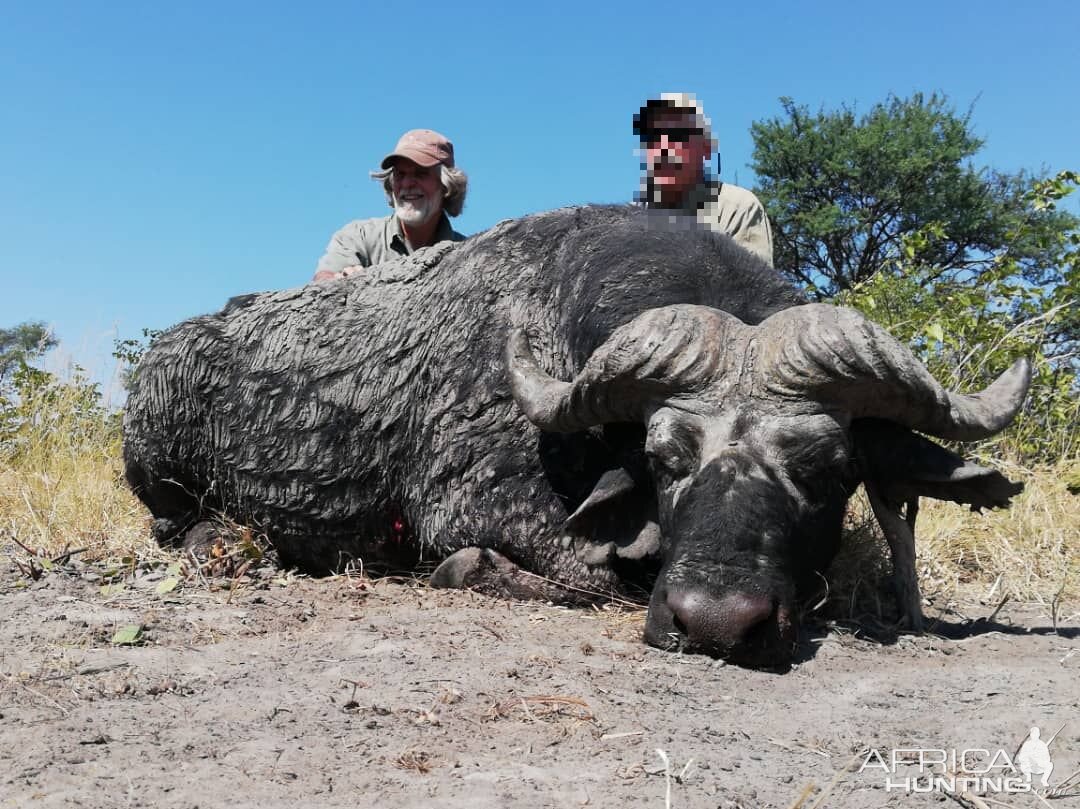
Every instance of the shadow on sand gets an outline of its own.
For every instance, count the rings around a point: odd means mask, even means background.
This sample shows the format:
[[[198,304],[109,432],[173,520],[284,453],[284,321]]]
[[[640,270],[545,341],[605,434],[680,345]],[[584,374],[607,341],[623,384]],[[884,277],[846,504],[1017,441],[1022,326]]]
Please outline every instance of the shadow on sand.
[[[887,646],[895,644],[902,637],[918,637],[917,634],[893,624],[884,623],[875,616],[865,615],[855,619],[824,621],[805,621],[801,629],[799,643],[793,662],[800,663],[813,659],[825,638],[839,630],[859,638]],[[1022,625],[1000,622],[992,618],[954,619],[944,617],[928,618],[922,637],[932,637],[950,641],[958,641],[995,633],[1012,636],[1032,635],[1037,636],[1056,636],[1069,640],[1080,638],[1080,627],[1073,625],[1068,626]]]

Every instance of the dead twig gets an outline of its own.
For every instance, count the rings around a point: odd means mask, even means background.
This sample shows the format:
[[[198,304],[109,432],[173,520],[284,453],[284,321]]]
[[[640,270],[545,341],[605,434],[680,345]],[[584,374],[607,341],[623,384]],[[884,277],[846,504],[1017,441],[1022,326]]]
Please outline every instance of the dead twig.
[[[832,791],[839,782],[854,766],[865,754],[856,753],[852,756],[844,767],[837,771],[833,778],[826,787],[819,795],[817,799],[809,809],[819,809],[825,799]]]
[[[671,787],[670,764],[669,758],[664,750],[657,748],[655,752],[659,755],[664,765],[665,787],[665,809],[670,809],[671,805]]]
[[[969,806],[975,809],[991,809],[984,800],[965,789],[959,793],[945,793],[962,806]]]
[[[1031,794],[1035,797],[1045,806],[1049,809],[1053,809],[1049,803],[1036,791],[1032,790]],[[987,806],[986,809],[990,809]]]
[[[1002,609],[1011,599],[1011,595],[1007,593],[1002,599],[990,615],[990,616],[983,620],[987,623],[992,623],[998,614]]]
[[[50,560],[54,564],[67,564],[72,556],[86,552],[88,548],[78,548],[80,549],[66,550],[64,552]]]
[[[1046,792],[1046,797],[1053,798],[1076,797],[1080,796],[1080,768],[1072,773],[1055,786]]]
[[[87,676],[94,675],[121,668],[126,668],[131,665],[127,662],[122,662],[116,664],[94,667],[84,667],[74,671],[64,674],[59,674],[41,678],[41,682],[46,682],[69,679],[76,676]]]
[[[16,544],[32,557],[37,558],[44,558],[44,556],[37,551],[29,547],[17,538],[15,534],[10,530],[6,530],[5,533],[8,538],[9,539]]]
[[[587,703],[580,698],[551,695],[520,697],[494,704],[488,710],[487,718],[492,721],[510,717],[514,710],[519,710],[532,720],[564,716],[583,721],[593,721],[594,717]]]
[[[68,710],[64,708],[61,704],[54,699],[37,691],[36,690],[12,677],[9,677],[9,681],[12,681],[36,697],[52,704],[64,716],[68,716]]]

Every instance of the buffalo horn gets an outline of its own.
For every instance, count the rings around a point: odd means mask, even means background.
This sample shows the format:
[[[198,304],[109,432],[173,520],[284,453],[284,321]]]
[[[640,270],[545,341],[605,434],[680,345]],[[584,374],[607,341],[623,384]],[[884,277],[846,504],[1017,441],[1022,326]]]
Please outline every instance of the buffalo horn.
[[[1000,432],[1012,421],[1024,401],[1031,377],[1031,364],[1025,357],[1018,360],[991,385],[979,393],[969,395],[953,393],[942,387],[908,348],[856,311],[822,304],[811,304],[778,312],[762,323],[759,341],[759,366],[764,384],[771,393],[787,397],[807,396],[815,400],[836,404],[854,416],[882,418],[943,439],[977,440]]]
[[[513,328],[507,341],[506,356],[513,396],[529,420],[546,431],[573,432],[609,422],[642,421],[650,408],[669,396],[706,387],[721,367],[730,331],[745,327],[728,314],[702,306],[677,305],[648,310],[617,329],[591,356],[573,382],[563,382],[548,375],[539,365],[522,330]]]

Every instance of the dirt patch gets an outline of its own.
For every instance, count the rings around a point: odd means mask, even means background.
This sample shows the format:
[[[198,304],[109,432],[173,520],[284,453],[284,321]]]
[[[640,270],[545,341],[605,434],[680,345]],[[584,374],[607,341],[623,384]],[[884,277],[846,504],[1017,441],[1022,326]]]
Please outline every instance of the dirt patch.
[[[941,795],[888,791],[882,769],[858,771],[872,748],[887,758],[894,747],[1016,750],[1034,725],[1048,738],[1064,724],[1050,748],[1055,765],[1051,786],[1080,768],[1080,644],[1077,618],[1007,604],[991,623],[965,624],[954,615],[941,628],[955,637],[902,637],[883,644],[856,631],[814,626],[804,632],[798,662],[787,674],[754,671],[651,649],[640,642],[644,613],[507,603],[464,592],[435,591],[412,581],[347,578],[312,580],[267,572],[241,587],[163,586],[164,572],[125,577],[122,587],[105,588],[91,565],[75,575],[53,572],[34,582],[0,562],[0,807],[632,807],[809,807],[846,767],[822,807],[939,806]],[[990,796],[1008,806],[1042,806],[1034,795]],[[132,643],[113,642],[126,626]],[[1065,798],[1057,806],[1080,805],[1080,797]],[[971,615],[989,615],[991,608],[974,606]]]

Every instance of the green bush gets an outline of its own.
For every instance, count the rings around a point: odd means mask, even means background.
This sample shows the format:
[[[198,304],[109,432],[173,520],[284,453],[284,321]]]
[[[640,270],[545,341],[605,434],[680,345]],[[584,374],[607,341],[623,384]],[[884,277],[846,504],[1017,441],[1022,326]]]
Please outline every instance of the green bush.
[[[1037,284],[1025,279],[1023,263],[1007,248],[992,258],[975,282],[942,273],[940,265],[925,260],[945,237],[942,223],[931,223],[904,238],[900,255],[892,264],[832,299],[838,304],[858,308],[911,347],[939,380],[952,390],[975,390],[986,386],[1019,356],[1028,356],[1034,362],[1034,378],[1028,400],[1015,426],[993,442],[1024,462],[1051,462],[1080,453],[1077,428],[1080,419],[1080,379],[1076,357],[1077,305],[1080,297],[1080,237],[1075,230],[1060,233],[1055,247],[1059,272],[1049,283]],[[1026,200],[1033,210],[1049,210],[1080,181],[1075,172],[1063,172],[1053,179],[1035,184]],[[1008,243],[1021,243],[1029,236],[1022,221],[1007,235]]]
[[[103,436],[111,435],[118,441],[120,433],[120,413],[110,413],[103,404],[99,385],[89,380],[83,370],[76,365],[70,381],[62,381],[54,375],[22,362],[0,387],[0,456],[8,463],[15,463],[37,445],[59,442],[66,446],[77,445],[83,442],[100,442]]]

